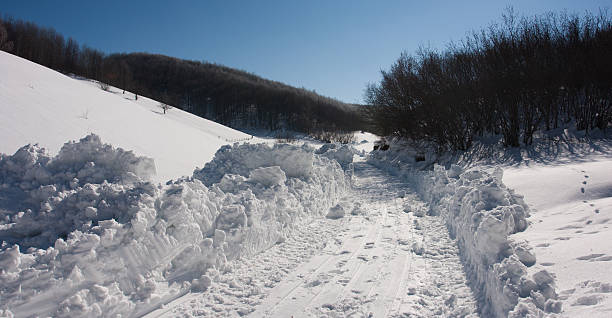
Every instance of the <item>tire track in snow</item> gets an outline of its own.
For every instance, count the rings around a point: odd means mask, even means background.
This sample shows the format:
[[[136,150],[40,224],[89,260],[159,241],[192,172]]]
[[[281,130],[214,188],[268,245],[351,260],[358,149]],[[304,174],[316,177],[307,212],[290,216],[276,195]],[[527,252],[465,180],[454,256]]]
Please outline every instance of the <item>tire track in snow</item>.
[[[320,280],[315,280],[316,277],[321,274],[322,269],[329,264],[330,260],[334,259],[334,256],[338,255],[347,250],[345,241],[342,246],[337,249],[334,253],[330,253],[324,262],[321,264],[305,278],[301,279],[297,282],[295,282],[288,293],[277,302],[273,304],[271,308],[263,309],[264,315],[269,315],[273,313],[278,314],[290,314],[295,308],[290,300],[298,298],[294,296],[299,292],[302,294],[301,297],[309,297],[308,306],[321,292],[309,296],[309,287],[317,286],[321,284]],[[349,260],[355,259],[355,255],[360,250],[354,250],[350,255]],[[364,236],[363,239],[359,240],[362,246],[369,236]],[[277,289],[280,293],[284,293],[283,287],[279,286]],[[298,273],[305,270],[299,268]],[[274,291],[270,298],[274,298]],[[309,267],[307,263],[305,267]],[[376,228],[372,228],[373,231]],[[306,296],[302,296],[302,295],[306,294]]]
[[[319,296],[324,303],[319,305],[326,306],[326,299],[334,298],[336,302],[341,300],[344,296],[348,294],[347,291],[353,291],[358,279],[362,278],[363,271],[366,269],[367,263],[375,257],[376,248],[381,242],[382,229],[387,219],[387,211],[385,211],[376,217],[376,221],[370,227],[370,233],[376,232],[375,240],[363,240],[359,249],[352,253],[352,256],[357,255],[357,252],[368,250],[367,254],[361,254],[356,257],[351,257],[351,266],[342,266],[349,268],[350,275],[341,277],[335,281],[340,283],[341,288],[333,288],[338,286],[333,286],[323,289],[308,303],[307,307],[313,304]]]
[[[342,236],[342,228],[347,226],[345,220],[333,222],[323,219],[319,219],[297,228],[293,236],[288,237],[286,241],[248,259],[240,259],[232,262],[227,272],[221,273],[215,278],[211,287],[203,293],[189,293],[167,304],[145,316],[150,318],[157,317],[175,317],[179,316],[210,317],[230,317],[243,316],[252,312],[265,296],[275,287],[284,284],[290,286],[296,277],[294,269],[300,264],[309,263],[319,265],[329,259],[337,247],[334,243],[334,236]]]
[[[284,293],[284,287],[280,286],[272,291],[271,295],[268,300],[273,302],[267,302],[254,313],[253,317],[291,316],[297,313],[297,308],[308,309],[325,289],[324,288],[332,279],[336,281],[341,273],[334,271],[338,270],[338,264],[343,264],[342,267],[349,267],[349,271],[354,271],[359,264],[358,253],[362,251],[367,242],[378,236],[379,227],[373,226],[366,226],[367,234],[363,234],[351,235],[353,240],[349,239],[343,242],[340,248],[334,253],[330,254],[330,258],[335,260],[334,264],[327,262],[322,266],[317,268],[317,272],[310,275],[305,279],[300,280],[291,291],[291,297],[286,296],[277,302],[274,301],[276,293]],[[359,231],[363,230],[364,221],[359,221],[359,218],[354,218],[353,225],[357,228],[349,227],[349,231]],[[296,269],[298,273],[308,271],[309,264],[304,264],[304,266]],[[328,222],[336,222],[333,220],[328,220]]]
[[[381,229],[382,240],[378,240],[369,255],[377,254],[378,258],[369,260],[360,267],[358,275],[354,275],[346,287],[334,297],[335,301],[323,304],[315,303],[308,304],[309,308],[295,308],[294,317],[310,316],[327,317],[355,316],[366,317],[406,317],[410,316],[423,317],[439,316],[458,317],[477,316],[476,302],[468,286],[458,254],[458,250],[441,219],[435,216],[414,217],[412,213],[404,213],[404,204],[423,206],[416,196],[409,192],[406,185],[374,168],[361,164],[358,176],[362,188],[358,188],[355,197],[365,197],[361,194],[366,191],[368,198],[368,208],[385,212],[393,223],[376,223]],[[336,287],[328,286],[327,295],[335,295]],[[409,196],[400,200],[400,193],[407,191]],[[361,293],[353,293],[356,289]]]

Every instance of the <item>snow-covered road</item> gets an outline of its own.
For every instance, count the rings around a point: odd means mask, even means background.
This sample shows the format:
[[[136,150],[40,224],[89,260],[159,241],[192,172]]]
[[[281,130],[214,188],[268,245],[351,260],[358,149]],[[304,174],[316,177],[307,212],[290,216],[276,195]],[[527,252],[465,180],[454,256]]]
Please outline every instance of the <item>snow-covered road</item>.
[[[443,222],[438,216],[420,216],[424,207],[406,183],[364,162],[355,163],[354,190],[342,204],[349,213],[342,219],[319,219],[297,230],[294,236],[251,259],[234,261],[230,271],[221,274],[206,292],[186,295],[149,315],[150,317],[171,316],[231,316],[248,314],[252,317],[369,317],[440,316],[453,317],[476,316],[477,304],[467,283],[455,241],[450,238]],[[405,213],[406,206],[413,212]]]

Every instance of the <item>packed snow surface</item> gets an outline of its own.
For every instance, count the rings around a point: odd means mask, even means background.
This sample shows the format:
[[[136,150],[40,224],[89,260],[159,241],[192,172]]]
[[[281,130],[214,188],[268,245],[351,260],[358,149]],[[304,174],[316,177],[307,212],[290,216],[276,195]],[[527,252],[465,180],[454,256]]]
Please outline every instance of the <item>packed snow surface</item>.
[[[0,52],[0,153],[12,154],[25,144],[39,144],[53,154],[57,152],[67,140],[77,140],[93,132],[109,144],[134,151],[137,155],[154,158],[156,166],[156,175],[153,181],[164,182],[169,179],[191,174],[194,167],[199,166],[210,160],[221,145],[244,140],[250,140],[251,136],[238,131],[188,113],[176,108],[170,110],[164,115],[157,102],[142,96],[135,100],[135,95],[112,87],[104,92],[95,82],[75,79],[5,52]]]

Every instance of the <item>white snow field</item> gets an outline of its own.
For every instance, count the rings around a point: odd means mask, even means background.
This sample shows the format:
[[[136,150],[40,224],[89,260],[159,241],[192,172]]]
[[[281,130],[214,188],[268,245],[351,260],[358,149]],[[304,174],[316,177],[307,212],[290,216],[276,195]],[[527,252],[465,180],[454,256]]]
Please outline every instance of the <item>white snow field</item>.
[[[70,140],[77,140],[91,133],[97,134],[104,142],[133,151],[138,155],[154,158],[156,167],[155,181],[162,182],[185,175],[190,175],[194,168],[210,160],[221,145],[243,140],[249,140],[251,136],[211,121],[201,118],[178,109],[171,109],[164,116],[158,102],[141,96],[134,100],[136,95],[111,87],[105,92],[93,81],[75,79],[0,50],[0,149],[0,153],[12,154],[23,145],[37,143],[52,153],[57,153],[63,144]]]
[[[563,299],[564,317],[612,317],[612,155],[591,155],[583,158],[547,164],[533,164],[507,168],[503,179],[506,184],[525,196],[525,200],[533,209],[530,227],[524,232],[515,234],[516,240],[527,240],[533,248],[538,261],[533,270],[545,269],[555,274],[559,299]]]

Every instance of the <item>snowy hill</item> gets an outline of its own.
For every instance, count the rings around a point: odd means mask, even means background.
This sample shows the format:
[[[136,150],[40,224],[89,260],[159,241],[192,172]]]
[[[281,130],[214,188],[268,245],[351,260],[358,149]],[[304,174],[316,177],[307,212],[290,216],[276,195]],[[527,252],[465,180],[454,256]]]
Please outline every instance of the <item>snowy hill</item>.
[[[345,173],[335,158],[352,159],[353,152],[333,145],[317,151],[308,145],[264,144],[223,145],[237,141],[254,141],[251,136],[174,109],[164,115],[157,102],[113,89],[103,91],[94,82],[74,79],[14,56],[0,52],[0,181],[0,317],[44,316],[65,317],[94,317],[141,316],[182,295],[205,291],[218,282],[218,274],[225,272],[233,260],[246,259],[290,237],[295,230],[315,219],[322,219],[349,189]],[[183,176],[189,177],[159,185],[147,181],[162,181]]]
[[[162,182],[169,179],[191,174],[196,166],[202,166],[211,159],[219,146],[235,141],[251,139],[249,135],[177,109],[173,109],[163,116],[158,102],[141,96],[136,101],[134,95],[111,87],[109,91],[102,91],[95,82],[74,79],[19,57],[0,51],[0,126],[0,153],[13,154],[19,147],[29,143],[37,143],[56,154],[65,142],[79,139],[90,133],[96,133],[104,142],[133,151],[138,155],[150,157],[155,160],[157,174],[156,181]]]

